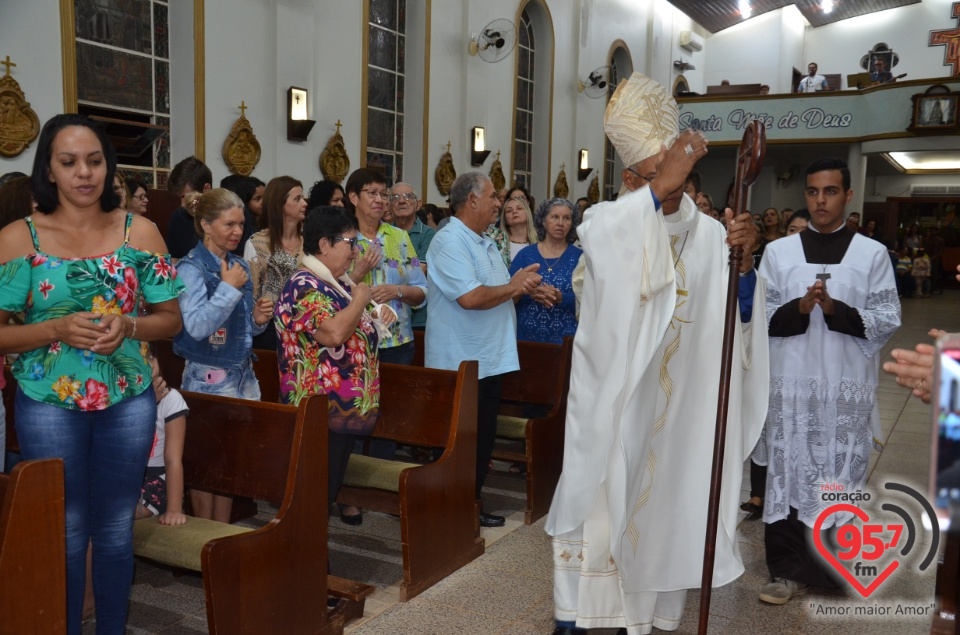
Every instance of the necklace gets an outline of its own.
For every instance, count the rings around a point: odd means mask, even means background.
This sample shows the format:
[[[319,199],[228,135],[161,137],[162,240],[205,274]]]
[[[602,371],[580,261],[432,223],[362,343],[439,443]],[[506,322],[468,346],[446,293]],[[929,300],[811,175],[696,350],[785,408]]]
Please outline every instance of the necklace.
[[[547,264],[547,271],[552,273],[553,269],[566,252],[566,247],[562,253],[557,257],[553,259],[552,263],[547,259],[545,255],[543,255],[544,262]]]

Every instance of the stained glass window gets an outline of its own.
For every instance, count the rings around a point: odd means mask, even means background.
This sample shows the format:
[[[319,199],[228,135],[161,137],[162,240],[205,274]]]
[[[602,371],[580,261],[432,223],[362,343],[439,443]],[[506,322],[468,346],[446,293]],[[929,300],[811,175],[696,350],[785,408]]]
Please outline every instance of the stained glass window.
[[[366,166],[382,172],[388,185],[402,181],[405,62],[405,34],[406,12],[405,0],[369,0],[367,91],[367,119]]]
[[[513,183],[529,188],[532,181],[534,114],[534,83],[535,47],[533,27],[526,9],[521,12],[520,24],[518,30],[518,43],[517,50],[518,60],[516,84],[516,104],[513,161]]]

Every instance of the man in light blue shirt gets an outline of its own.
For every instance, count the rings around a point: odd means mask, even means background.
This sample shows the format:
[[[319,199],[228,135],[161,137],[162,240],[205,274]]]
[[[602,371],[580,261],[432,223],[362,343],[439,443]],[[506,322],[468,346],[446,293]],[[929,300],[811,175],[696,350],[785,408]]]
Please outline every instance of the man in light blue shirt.
[[[454,217],[434,238],[430,246],[430,263],[428,269],[428,295],[430,301],[425,338],[425,366],[456,371],[463,360],[479,360],[476,486],[476,496],[479,501],[493,449],[501,394],[503,373],[519,370],[516,339],[516,318],[513,299],[530,292],[540,284],[539,265],[535,264],[520,270],[511,277],[494,242],[482,234],[484,229],[497,219],[499,205],[492,182],[480,172],[470,172],[458,177],[451,187],[450,202]],[[487,527],[503,526],[505,518],[480,511],[480,525]]]

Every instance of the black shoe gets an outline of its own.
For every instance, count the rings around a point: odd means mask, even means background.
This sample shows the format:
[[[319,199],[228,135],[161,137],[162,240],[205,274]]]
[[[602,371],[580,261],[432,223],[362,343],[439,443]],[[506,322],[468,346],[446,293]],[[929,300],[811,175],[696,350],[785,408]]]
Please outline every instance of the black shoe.
[[[352,526],[357,526],[361,525],[363,521],[363,517],[362,513],[351,515],[345,515],[341,510],[340,515],[340,520],[345,524]]]
[[[491,514],[481,511],[479,515],[479,523],[481,527],[491,528],[504,526],[505,522],[505,517]]]
[[[557,626],[552,635],[587,635],[587,630],[575,627],[565,627]]]

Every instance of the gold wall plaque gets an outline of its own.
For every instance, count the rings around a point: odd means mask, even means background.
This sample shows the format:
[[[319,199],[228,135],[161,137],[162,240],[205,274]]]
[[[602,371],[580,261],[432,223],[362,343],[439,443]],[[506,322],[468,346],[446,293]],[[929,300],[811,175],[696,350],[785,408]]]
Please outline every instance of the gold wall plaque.
[[[589,187],[587,196],[591,203],[598,203],[600,198],[599,177],[595,176],[591,182]]]
[[[325,179],[341,184],[348,173],[350,168],[350,161],[345,149],[344,140],[340,133],[341,123],[339,119],[336,123],[336,132],[328,141],[327,145],[320,155],[319,163],[321,171]]]
[[[452,160],[452,156],[450,152],[451,144],[448,140],[447,148],[447,152],[443,154],[435,171],[435,182],[440,193],[445,197],[449,194],[451,187],[457,176]]]
[[[554,197],[567,198],[569,194],[569,188],[565,172],[565,163],[561,163],[561,168],[554,186]]]
[[[261,147],[252,129],[250,122],[245,116],[246,103],[242,101],[240,106],[241,114],[240,118],[235,121],[222,149],[222,156],[231,173],[249,176],[261,158]]]
[[[38,135],[40,130],[40,123],[37,115],[32,109],[18,83],[10,74],[10,68],[17,66],[9,60],[9,55],[0,64],[6,67],[4,77],[0,78],[0,156],[11,157],[17,156],[23,152]]]
[[[498,149],[495,161],[493,163],[489,175],[493,185],[494,190],[498,192],[506,186],[505,176],[502,169],[502,165],[500,159],[501,152]]]

